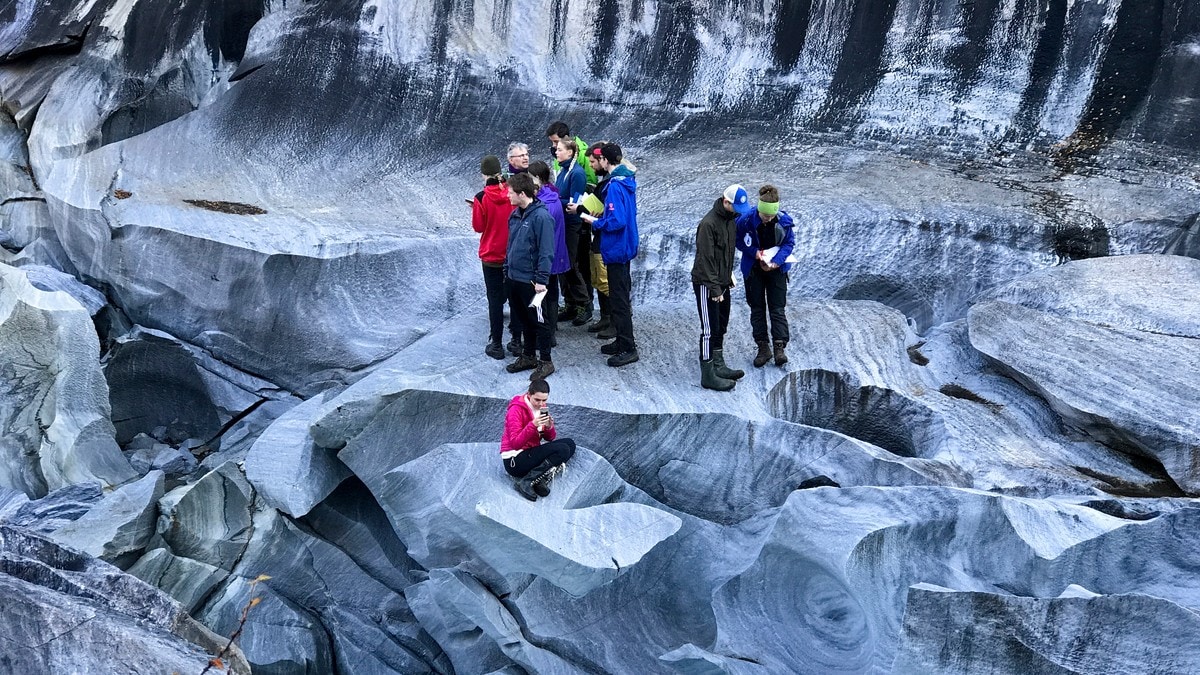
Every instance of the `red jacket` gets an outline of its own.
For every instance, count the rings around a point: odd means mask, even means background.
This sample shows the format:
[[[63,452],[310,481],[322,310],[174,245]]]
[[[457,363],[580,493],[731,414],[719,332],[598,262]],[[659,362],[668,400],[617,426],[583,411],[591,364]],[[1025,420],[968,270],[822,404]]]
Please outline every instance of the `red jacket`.
[[[519,394],[510,401],[505,418],[505,424],[500,446],[501,456],[506,459],[523,450],[540,445],[544,441],[550,441],[556,439],[556,431],[554,427],[548,427],[539,433],[534,422],[533,410],[523,394]]]
[[[488,184],[485,189],[476,195],[472,205],[472,225],[474,230],[482,235],[480,240],[479,257],[483,262],[499,265],[505,262],[508,234],[508,224],[510,215],[514,208],[508,199],[508,186],[502,182],[497,184]]]

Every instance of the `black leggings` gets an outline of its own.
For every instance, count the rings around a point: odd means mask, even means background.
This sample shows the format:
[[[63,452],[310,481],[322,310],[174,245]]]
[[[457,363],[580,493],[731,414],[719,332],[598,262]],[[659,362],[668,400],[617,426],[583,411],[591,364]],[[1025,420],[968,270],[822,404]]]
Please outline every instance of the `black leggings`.
[[[523,477],[545,460],[550,460],[554,466],[565,463],[575,454],[576,444],[571,438],[556,438],[556,439],[532,448],[525,449],[515,456],[508,459],[502,459],[505,469],[510,475],[518,478]]]

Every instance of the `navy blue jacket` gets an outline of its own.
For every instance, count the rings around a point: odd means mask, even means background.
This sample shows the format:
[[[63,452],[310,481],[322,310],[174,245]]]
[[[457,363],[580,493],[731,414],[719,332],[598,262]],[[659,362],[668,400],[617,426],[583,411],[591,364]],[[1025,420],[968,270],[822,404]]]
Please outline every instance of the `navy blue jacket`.
[[[506,256],[507,277],[516,281],[548,284],[555,255],[555,227],[554,220],[543,202],[535,199],[527,208],[515,208],[509,218],[509,235]]]

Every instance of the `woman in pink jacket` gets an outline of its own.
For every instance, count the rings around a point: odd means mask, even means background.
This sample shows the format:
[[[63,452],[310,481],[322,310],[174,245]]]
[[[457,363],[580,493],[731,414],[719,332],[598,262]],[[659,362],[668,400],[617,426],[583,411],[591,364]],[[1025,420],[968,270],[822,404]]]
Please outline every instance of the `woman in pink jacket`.
[[[544,497],[550,494],[550,482],[560,467],[573,456],[576,448],[575,442],[568,438],[558,438],[554,421],[548,411],[549,385],[544,379],[531,381],[526,394],[514,396],[507,409],[500,450],[505,469],[514,479],[517,491],[528,500],[535,501],[540,496]]]

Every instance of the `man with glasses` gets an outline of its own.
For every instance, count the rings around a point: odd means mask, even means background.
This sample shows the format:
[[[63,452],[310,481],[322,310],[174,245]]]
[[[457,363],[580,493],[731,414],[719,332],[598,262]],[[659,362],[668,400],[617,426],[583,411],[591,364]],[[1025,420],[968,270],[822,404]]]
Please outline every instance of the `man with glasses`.
[[[508,174],[513,175],[523,173],[527,171],[530,163],[530,158],[528,146],[525,143],[515,142],[508,147]]]

